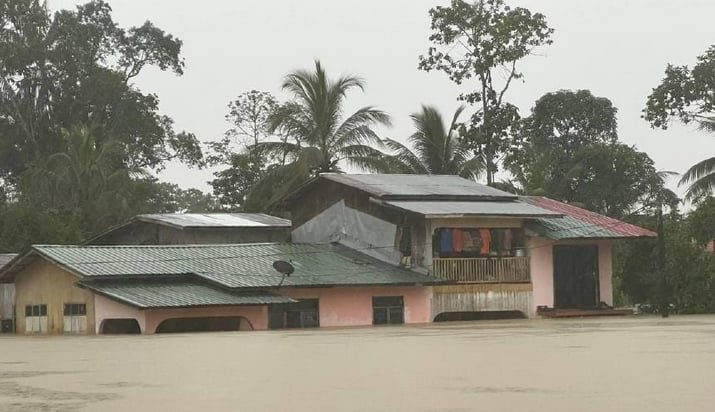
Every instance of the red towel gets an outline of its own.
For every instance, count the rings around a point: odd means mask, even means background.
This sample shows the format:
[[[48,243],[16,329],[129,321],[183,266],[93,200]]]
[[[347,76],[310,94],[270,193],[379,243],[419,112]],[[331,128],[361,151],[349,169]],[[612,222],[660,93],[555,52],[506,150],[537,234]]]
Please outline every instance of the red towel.
[[[480,229],[480,233],[482,240],[482,248],[480,253],[483,255],[487,255],[490,253],[491,241],[491,234],[489,229]]]
[[[454,229],[453,232],[453,247],[455,252],[462,252],[463,245],[462,238],[462,231],[459,229]]]

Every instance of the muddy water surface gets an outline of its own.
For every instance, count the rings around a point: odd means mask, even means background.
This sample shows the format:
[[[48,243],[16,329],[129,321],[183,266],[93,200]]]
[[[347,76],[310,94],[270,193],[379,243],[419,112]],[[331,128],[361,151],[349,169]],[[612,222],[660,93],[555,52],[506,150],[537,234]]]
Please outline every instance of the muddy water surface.
[[[493,411],[715,411],[715,316],[694,317],[518,321],[444,324],[415,327],[388,327],[355,329],[132,336],[63,337],[24,337],[0,335],[0,412],[31,411],[71,412],[78,411],[407,411],[430,412]]]

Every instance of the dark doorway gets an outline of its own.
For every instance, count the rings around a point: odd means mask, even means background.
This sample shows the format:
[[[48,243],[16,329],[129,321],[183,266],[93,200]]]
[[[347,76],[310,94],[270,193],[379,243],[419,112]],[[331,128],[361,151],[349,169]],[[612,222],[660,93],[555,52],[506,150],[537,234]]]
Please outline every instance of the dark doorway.
[[[102,322],[102,326],[100,332],[102,334],[140,334],[141,330],[139,324],[136,319],[107,319]]]
[[[236,316],[234,317],[207,317],[185,318],[177,318],[167,319],[161,322],[157,327],[155,333],[177,333],[200,332],[233,331],[240,331],[243,317]]]
[[[434,319],[434,322],[470,321],[489,320],[523,319],[527,317],[523,312],[516,310],[511,311],[477,311],[455,312],[446,312],[438,314]]]
[[[598,245],[559,245],[553,247],[554,277],[554,308],[573,308],[586,309],[598,307],[599,299],[599,288]]]
[[[318,299],[301,299],[295,303],[273,305],[269,307],[269,329],[298,328],[302,328],[319,327],[319,303]]]

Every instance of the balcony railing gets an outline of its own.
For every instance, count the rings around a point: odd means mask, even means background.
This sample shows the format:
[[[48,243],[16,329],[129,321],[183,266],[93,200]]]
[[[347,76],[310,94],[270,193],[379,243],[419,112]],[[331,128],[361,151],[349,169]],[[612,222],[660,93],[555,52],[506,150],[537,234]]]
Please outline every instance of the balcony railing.
[[[492,258],[433,258],[433,270],[435,276],[442,279],[451,280],[463,283],[524,283],[530,281],[530,268],[529,257],[496,257]]]

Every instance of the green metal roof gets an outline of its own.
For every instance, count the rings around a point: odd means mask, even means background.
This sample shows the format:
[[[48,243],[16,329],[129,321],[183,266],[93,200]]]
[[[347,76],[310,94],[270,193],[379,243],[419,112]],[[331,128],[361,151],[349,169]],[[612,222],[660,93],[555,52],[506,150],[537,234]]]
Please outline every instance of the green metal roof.
[[[295,272],[284,280],[283,287],[391,285],[427,284],[442,283],[439,279],[379,261],[364,254],[339,245],[323,244],[238,244],[234,245],[179,245],[135,246],[33,246],[33,250],[73,272],[86,278],[146,277],[169,275],[193,274],[227,288],[258,288],[277,287],[283,276],[273,268],[273,263],[278,260],[290,261],[295,268]]]
[[[162,308],[248,305],[264,305],[296,302],[289,298],[263,293],[240,294],[222,290],[192,281],[168,281],[163,282],[131,281],[89,281],[79,283],[80,286],[112,299],[143,309],[148,308]]]

